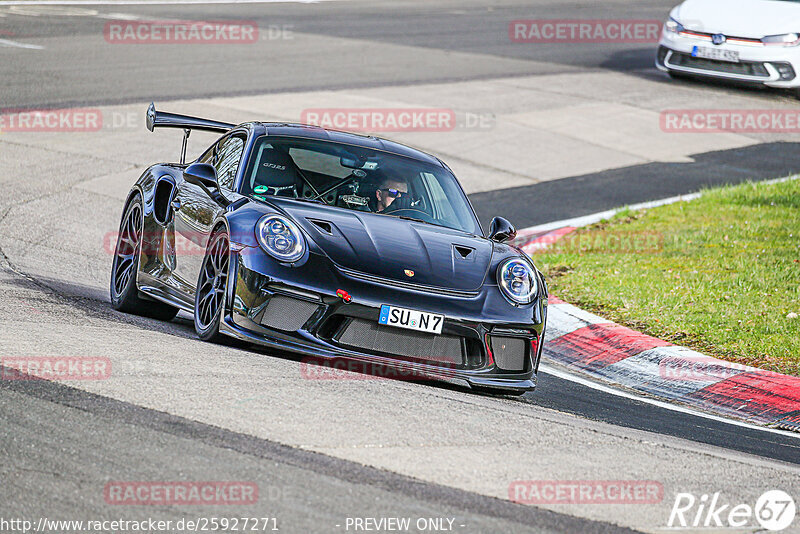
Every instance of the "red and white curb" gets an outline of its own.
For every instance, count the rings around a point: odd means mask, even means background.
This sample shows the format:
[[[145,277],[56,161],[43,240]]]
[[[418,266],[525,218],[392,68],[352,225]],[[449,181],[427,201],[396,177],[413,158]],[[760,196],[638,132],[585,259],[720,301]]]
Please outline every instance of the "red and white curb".
[[[548,309],[548,325],[543,354],[549,359],[569,369],[605,382],[617,384],[644,394],[683,404],[700,410],[743,420],[753,423],[791,430],[800,431],[800,378],[776,373],[713,358],[687,348],[678,346],[614,323],[552,297]]]
[[[543,351],[546,358],[569,371],[653,397],[708,413],[775,428],[800,432],[800,378],[781,374],[720,360],[630,329],[578,308],[555,297],[549,300],[547,332]],[[521,231],[514,243],[528,253],[543,248],[580,226],[599,221],[613,215],[612,211]],[[630,208],[639,209],[689,199],[685,197],[677,197]]]

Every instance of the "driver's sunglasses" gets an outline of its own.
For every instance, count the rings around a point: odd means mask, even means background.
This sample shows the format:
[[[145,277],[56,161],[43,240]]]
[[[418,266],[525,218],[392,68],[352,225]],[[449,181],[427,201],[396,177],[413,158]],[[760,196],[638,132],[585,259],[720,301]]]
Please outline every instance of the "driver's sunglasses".
[[[394,198],[400,198],[406,195],[408,193],[407,192],[396,190],[398,189],[387,188],[386,189],[382,189],[382,191],[385,191],[388,195],[389,197]]]

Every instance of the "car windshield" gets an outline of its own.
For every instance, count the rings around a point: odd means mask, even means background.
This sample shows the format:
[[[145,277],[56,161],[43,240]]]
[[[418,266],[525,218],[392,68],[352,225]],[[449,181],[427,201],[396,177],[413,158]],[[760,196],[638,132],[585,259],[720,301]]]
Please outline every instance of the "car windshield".
[[[417,220],[478,235],[482,232],[464,194],[453,175],[443,167],[373,149],[337,143],[288,137],[274,137],[264,136],[257,140],[245,171],[241,194],[264,200],[269,196],[278,196],[322,203],[340,208],[374,213]]]

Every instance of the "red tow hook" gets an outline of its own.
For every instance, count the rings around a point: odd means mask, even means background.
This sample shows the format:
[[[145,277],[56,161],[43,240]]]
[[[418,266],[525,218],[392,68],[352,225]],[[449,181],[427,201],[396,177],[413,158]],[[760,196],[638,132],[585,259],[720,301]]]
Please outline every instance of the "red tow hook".
[[[346,291],[342,289],[338,289],[335,294],[342,299],[345,303],[348,303],[352,301],[352,296]]]

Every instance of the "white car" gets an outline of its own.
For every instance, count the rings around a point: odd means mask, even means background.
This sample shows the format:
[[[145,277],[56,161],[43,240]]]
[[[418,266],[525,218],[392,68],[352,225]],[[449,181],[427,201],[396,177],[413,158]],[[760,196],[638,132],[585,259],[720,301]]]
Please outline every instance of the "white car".
[[[800,1],[784,0],[687,0],[671,11],[669,20],[664,25],[656,59],[657,68],[670,74],[709,77],[781,88],[800,88]]]

